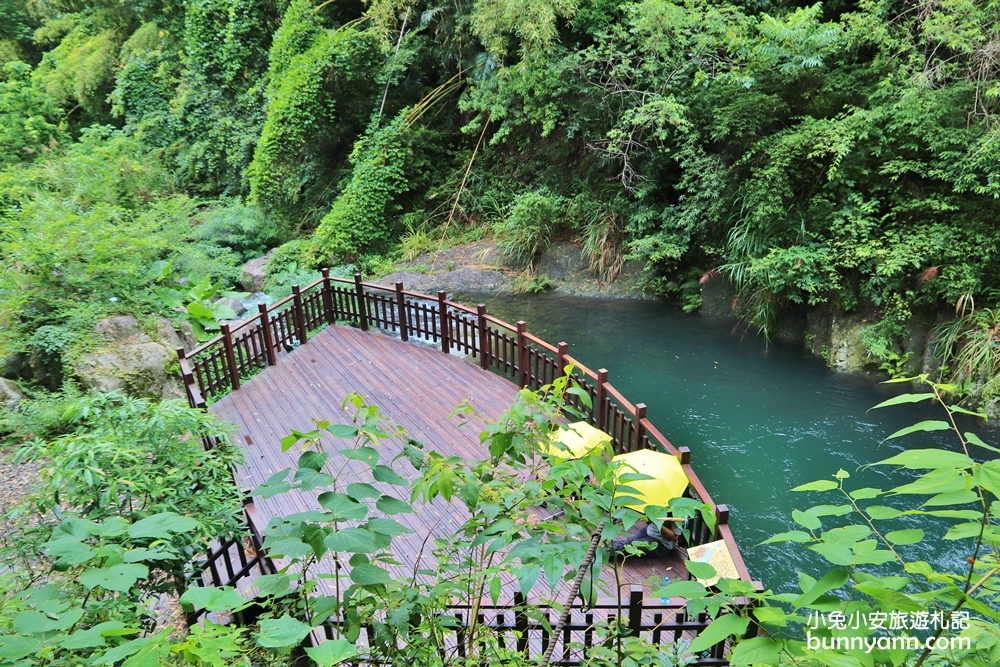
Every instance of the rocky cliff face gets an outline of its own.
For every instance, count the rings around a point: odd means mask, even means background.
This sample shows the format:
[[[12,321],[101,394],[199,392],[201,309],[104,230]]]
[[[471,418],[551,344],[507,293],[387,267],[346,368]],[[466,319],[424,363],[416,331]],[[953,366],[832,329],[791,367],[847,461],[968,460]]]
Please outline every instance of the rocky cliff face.
[[[74,363],[73,371],[85,387],[101,392],[120,391],[136,396],[157,399],[184,398],[184,393],[178,373],[176,348],[192,349],[196,343],[189,330],[175,331],[169,321],[161,318],[155,321],[155,333],[151,335],[144,332],[135,318],[128,314],[107,318],[97,323],[96,332],[102,336],[107,344],[83,356]]]

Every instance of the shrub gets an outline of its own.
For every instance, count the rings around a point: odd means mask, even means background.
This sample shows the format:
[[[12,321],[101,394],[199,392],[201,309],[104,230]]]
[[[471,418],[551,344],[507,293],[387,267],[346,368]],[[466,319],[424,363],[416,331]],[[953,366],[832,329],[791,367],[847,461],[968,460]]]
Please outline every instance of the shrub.
[[[523,193],[516,197],[507,216],[494,225],[494,234],[500,255],[506,259],[525,265],[533,264],[538,256],[548,248],[553,235],[564,216],[564,199],[545,188]]]

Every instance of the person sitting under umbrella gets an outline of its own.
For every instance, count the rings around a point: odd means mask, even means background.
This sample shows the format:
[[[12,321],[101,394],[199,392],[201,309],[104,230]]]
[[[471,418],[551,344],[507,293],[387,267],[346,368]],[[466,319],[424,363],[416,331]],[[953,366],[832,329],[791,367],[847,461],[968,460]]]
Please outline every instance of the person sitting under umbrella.
[[[665,556],[673,553],[677,546],[677,541],[680,534],[680,529],[676,524],[665,520],[659,529],[653,522],[645,523],[639,521],[628,535],[612,540],[612,552],[617,553],[624,552],[627,545],[634,544],[644,551],[644,555],[653,556]]]

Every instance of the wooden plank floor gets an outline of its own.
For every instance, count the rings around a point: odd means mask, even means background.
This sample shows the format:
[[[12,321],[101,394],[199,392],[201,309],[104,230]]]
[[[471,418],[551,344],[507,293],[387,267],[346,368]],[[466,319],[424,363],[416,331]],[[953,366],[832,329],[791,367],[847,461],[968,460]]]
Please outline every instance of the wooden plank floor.
[[[314,429],[313,419],[348,424],[351,416],[340,407],[346,395],[356,391],[370,403],[378,406],[390,421],[403,426],[411,437],[445,456],[459,456],[471,461],[488,456],[478,437],[485,419],[497,419],[513,402],[518,388],[506,379],[424,344],[406,343],[376,331],[365,332],[348,327],[332,326],[320,332],[305,345],[280,357],[277,365],[268,368],[209,408],[221,419],[239,425],[236,441],[244,448],[246,463],[237,470],[237,483],[245,489],[253,489],[275,473],[295,466],[298,452],[281,453],[280,439],[292,430],[308,431]],[[394,539],[393,549],[401,565],[389,567],[394,578],[414,578],[416,570],[434,562],[428,553],[435,537],[448,538],[465,519],[465,507],[456,499],[450,505],[440,500],[430,505],[415,505],[416,513],[393,516],[414,532]],[[687,576],[681,557],[629,559],[624,568],[624,598],[628,599],[628,584],[643,584],[648,596],[648,581]],[[263,534],[270,519],[317,508],[314,494],[294,491],[268,499],[254,499],[263,525],[256,526]],[[329,468],[342,470],[340,489],[351,481],[372,482],[366,465],[337,455],[334,449],[344,446],[329,438],[324,442],[332,454]],[[480,414],[461,426],[448,415],[465,400],[472,401]],[[380,462],[388,464],[402,451],[402,442],[394,440],[381,443]],[[393,466],[402,477],[411,478],[416,474],[405,460]],[[381,484],[382,491],[406,499],[404,489]],[[317,569],[330,573],[333,565],[327,558]],[[504,598],[514,591],[512,578],[504,585]],[[532,597],[546,588],[543,584],[536,584]],[[604,580],[614,582],[613,573],[607,570]],[[320,581],[326,587],[330,579]]]

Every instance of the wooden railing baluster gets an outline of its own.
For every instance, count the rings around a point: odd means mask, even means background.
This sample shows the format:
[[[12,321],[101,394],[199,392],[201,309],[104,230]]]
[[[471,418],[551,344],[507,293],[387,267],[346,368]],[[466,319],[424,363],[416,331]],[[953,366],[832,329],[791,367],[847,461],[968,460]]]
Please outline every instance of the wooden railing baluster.
[[[486,313],[486,306],[483,304],[477,304],[478,330],[478,351],[480,359],[480,366],[483,370],[487,370],[489,366],[490,353],[488,347]]]
[[[359,322],[359,326],[363,332],[368,330],[368,324],[367,307],[364,288],[362,284],[362,277],[360,273],[355,273],[354,276],[355,289]]]
[[[408,325],[405,298],[403,292],[403,283],[398,281],[395,285],[396,303],[398,311],[399,331],[401,340],[405,342],[408,341]]]
[[[446,302],[448,294],[444,291],[438,291],[438,303],[440,324],[441,346],[442,353],[450,354],[450,340],[448,316],[448,308]]]
[[[272,366],[276,364],[276,357],[268,313],[268,309],[266,303],[260,303],[258,306],[260,321],[260,325],[262,332],[263,342],[267,365]]]
[[[642,403],[638,403],[634,406],[635,408],[634,433],[635,440],[632,448],[636,450],[644,448],[642,445],[642,441],[644,434],[644,428],[642,421],[646,418],[647,406]]]
[[[607,405],[606,407],[607,393],[606,386],[608,382],[608,370],[603,368],[598,370],[597,375],[597,380],[596,397],[594,403],[594,409],[596,412],[595,426],[599,429],[606,430],[607,422]]]
[[[527,386],[529,377],[528,368],[528,351],[527,342],[525,336],[527,323],[519,320],[516,324],[518,363],[518,383],[521,388]]]
[[[305,344],[307,340],[304,315],[302,304],[301,293],[299,285],[292,285],[293,302],[293,306],[292,310],[295,335],[300,344]]]
[[[228,379],[233,390],[238,390],[240,387],[239,373],[236,364],[230,328],[229,324],[222,324],[220,328],[222,336],[222,342],[225,356]]]
[[[322,288],[322,299],[325,318],[328,325],[333,325],[336,320],[333,303],[332,285],[329,268],[323,268],[321,271],[323,281]]]

